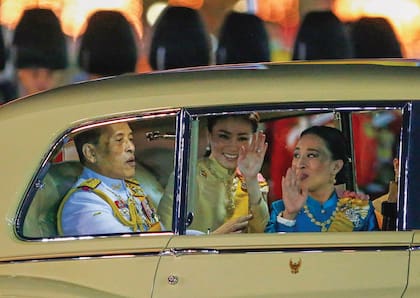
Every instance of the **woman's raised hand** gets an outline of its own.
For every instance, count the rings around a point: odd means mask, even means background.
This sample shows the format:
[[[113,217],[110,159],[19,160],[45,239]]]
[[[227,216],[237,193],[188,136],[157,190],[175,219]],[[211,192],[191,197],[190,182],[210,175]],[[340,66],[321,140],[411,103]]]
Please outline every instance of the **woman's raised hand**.
[[[249,146],[243,146],[240,148],[238,162],[238,167],[241,173],[245,178],[252,177],[256,177],[260,171],[264,160],[264,158],[268,145],[265,141],[267,136],[262,132],[258,132],[253,134],[251,142]]]
[[[290,168],[286,171],[286,176],[282,177],[282,185],[283,201],[285,206],[285,210],[283,213],[283,217],[287,219],[294,219],[299,211],[302,209],[306,201],[308,194],[308,189],[302,189],[298,180],[294,169]]]

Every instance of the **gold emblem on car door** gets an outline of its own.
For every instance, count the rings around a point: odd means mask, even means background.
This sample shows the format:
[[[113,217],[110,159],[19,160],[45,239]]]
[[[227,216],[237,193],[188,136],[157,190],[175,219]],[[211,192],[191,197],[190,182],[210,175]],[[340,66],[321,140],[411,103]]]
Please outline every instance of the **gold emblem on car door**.
[[[299,259],[298,261],[293,261],[291,258],[289,261],[289,266],[291,270],[292,275],[293,274],[297,274],[298,273],[302,262],[300,258]]]

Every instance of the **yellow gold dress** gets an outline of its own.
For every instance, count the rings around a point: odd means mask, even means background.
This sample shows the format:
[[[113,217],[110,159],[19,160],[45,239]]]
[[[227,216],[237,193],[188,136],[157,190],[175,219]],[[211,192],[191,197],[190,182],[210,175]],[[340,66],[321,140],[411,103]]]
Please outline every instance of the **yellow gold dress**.
[[[268,185],[264,178],[259,173],[258,178],[262,197],[258,204],[254,205],[250,205],[245,180],[238,171],[232,171],[227,169],[222,166],[213,158],[204,158],[199,160],[197,164],[196,191],[196,195],[188,201],[188,210],[194,212],[194,218],[192,223],[187,229],[204,232],[213,231],[230,219],[246,215],[252,212],[253,218],[249,223],[249,227],[248,232],[264,232],[264,230],[269,218],[269,213],[267,203]],[[172,218],[173,194],[174,176],[171,175],[165,192],[159,204],[158,213],[163,224],[168,230],[171,226]]]

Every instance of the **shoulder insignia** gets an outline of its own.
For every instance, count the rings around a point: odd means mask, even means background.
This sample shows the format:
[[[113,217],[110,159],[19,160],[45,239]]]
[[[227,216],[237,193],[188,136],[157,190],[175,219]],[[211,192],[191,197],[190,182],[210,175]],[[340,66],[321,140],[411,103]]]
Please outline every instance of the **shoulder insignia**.
[[[126,178],[125,181],[129,184],[133,184],[139,186],[141,185],[139,183],[136,179],[132,178]]]
[[[90,189],[94,189],[102,182],[98,179],[94,178],[90,178],[81,183],[78,187],[79,188],[86,189],[84,188]]]

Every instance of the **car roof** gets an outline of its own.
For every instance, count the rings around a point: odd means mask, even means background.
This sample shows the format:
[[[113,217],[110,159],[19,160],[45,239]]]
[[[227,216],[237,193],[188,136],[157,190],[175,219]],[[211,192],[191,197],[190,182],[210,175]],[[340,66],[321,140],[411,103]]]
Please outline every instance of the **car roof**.
[[[51,143],[59,137],[70,127],[76,126],[84,121],[139,111],[153,111],[159,109],[170,109],[180,107],[200,107],[263,103],[322,101],[390,100],[402,99],[407,100],[419,98],[420,71],[415,60],[379,60],[375,61],[357,61],[315,62],[311,63],[303,62],[277,64],[273,63],[218,66],[121,76],[79,83],[54,89],[6,104],[0,108],[0,139],[4,140],[0,159],[2,171],[14,171],[2,185],[3,199],[24,195],[24,187],[33,177],[43,155],[49,152]],[[14,217],[13,208],[9,209],[9,216]],[[0,216],[5,215],[1,211],[2,205],[0,203]]]

